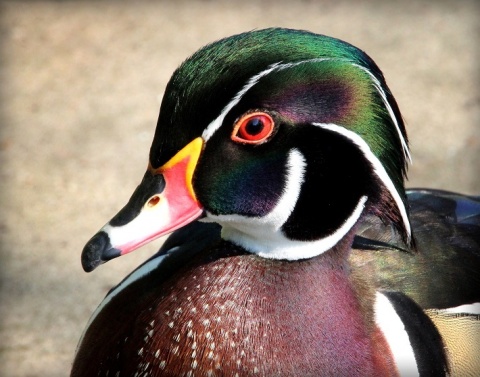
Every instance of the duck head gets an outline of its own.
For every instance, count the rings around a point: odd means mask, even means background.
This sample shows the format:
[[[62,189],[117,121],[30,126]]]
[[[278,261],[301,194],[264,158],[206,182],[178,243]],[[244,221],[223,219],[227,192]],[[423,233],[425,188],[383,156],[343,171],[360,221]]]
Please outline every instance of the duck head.
[[[403,184],[409,154],[404,126],[399,110],[378,67],[364,52],[340,40],[307,32],[283,29],[267,29],[238,35],[215,42],[196,52],[175,71],[166,88],[150,153],[147,172],[126,206],[87,243],[82,254],[82,265],[89,272],[105,261],[129,252],[152,240],[196,220],[218,222],[222,227],[222,237],[252,253],[268,258],[294,260],[314,257],[332,248],[350,232],[361,217],[367,213],[376,215],[386,222],[392,222],[410,243],[411,237]]]

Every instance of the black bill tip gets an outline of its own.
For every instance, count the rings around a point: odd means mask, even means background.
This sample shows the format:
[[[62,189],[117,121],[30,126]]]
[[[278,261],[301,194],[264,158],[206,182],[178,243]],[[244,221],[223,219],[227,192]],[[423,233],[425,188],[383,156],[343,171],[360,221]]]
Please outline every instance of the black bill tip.
[[[100,231],[91,238],[87,243],[84,248],[82,252],[81,259],[82,266],[85,272],[89,272],[93,271],[97,267],[107,261],[114,258],[120,256],[121,251],[111,246],[108,234],[103,231]]]

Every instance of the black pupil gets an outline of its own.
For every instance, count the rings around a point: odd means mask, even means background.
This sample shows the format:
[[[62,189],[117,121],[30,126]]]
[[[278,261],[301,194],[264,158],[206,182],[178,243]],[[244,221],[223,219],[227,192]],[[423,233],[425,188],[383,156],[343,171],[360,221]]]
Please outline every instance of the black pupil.
[[[264,125],[261,119],[259,118],[254,118],[250,120],[249,120],[245,127],[245,131],[250,135],[253,136],[257,135],[263,131]]]

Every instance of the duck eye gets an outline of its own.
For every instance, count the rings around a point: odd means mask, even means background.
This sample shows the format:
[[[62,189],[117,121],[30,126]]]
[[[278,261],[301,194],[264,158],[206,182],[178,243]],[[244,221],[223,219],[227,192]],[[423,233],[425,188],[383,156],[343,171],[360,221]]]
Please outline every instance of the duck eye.
[[[231,139],[236,142],[247,144],[259,144],[263,142],[272,134],[274,127],[274,122],[272,118],[269,114],[262,112],[254,112],[242,116],[235,124]]]

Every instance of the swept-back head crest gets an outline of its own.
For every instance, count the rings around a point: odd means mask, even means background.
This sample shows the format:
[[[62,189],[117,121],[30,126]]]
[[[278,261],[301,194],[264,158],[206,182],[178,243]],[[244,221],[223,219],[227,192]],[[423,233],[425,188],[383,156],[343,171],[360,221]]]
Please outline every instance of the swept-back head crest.
[[[237,35],[217,41],[202,48],[181,64],[168,83],[162,103],[156,131],[150,153],[150,162],[153,167],[161,166],[189,141],[204,134],[205,130],[215,121],[220,125],[229,109],[239,101],[241,97],[257,85],[261,87],[261,81],[290,70],[307,71],[304,76],[324,78],[329,72],[321,62],[331,62],[334,69],[346,65],[352,67],[346,72],[371,90],[372,95],[364,96],[358,94],[358,101],[365,104],[363,121],[353,124],[339,124],[363,139],[371,152],[380,162],[392,184],[387,190],[397,192],[396,204],[404,208],[391,219],[410,237],[408,229],[403,181],[409,156],[406,133],[400,112],[380,70],[371,58],[361,50],[341,40],[304,31],[272,28]],[[377,213],[382,216],[383,208]]]

